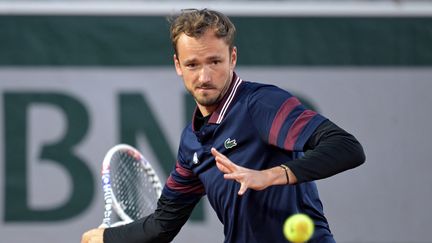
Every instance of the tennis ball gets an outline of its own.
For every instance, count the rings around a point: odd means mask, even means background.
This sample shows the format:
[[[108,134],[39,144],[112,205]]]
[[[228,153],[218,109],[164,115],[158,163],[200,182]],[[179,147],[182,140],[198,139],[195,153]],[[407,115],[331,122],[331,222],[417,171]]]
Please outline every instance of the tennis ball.
[[[305,214],[298,213],[291,216],[286,220],[283,227],[283,231],[285,236],[290,242],[297,243],[302,243],[308,241],[311,237],[314,231],[314,224],[310,217]]]

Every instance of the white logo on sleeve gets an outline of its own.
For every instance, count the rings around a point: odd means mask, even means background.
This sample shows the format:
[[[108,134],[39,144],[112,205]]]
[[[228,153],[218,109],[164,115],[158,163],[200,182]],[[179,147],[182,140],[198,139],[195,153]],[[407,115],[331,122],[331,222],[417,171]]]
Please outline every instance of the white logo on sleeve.
[[[193,162],[194,164],[198,164],[199,162],[197,153],[195,152],[193,156]]]

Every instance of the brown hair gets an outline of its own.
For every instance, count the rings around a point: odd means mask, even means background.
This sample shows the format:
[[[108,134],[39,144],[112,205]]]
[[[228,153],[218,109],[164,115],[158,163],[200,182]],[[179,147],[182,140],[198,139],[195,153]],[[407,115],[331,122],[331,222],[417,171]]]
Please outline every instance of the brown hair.
[[[177,46],[176,46],[179,36],[183,33],[191,37],[198,38],[202,36],[208,29],[214,29],[215,35],[219,38],[223,38],[225,42],[229,47],[230,53],[234,46],[234,42],[236,30],[235,27],[228,17],[221,13],[213,10],[205,9],[197,10],[199,9],[186,9],[181,11],[179,15],[175,16],[169,20],[171,24],[170,29],[170,35],[175,54],[177,54]]]

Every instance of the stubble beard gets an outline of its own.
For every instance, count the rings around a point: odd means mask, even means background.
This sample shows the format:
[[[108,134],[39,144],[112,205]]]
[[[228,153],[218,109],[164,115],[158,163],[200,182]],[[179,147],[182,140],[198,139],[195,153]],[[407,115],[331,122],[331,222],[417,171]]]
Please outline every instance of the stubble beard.
[[[194,98],[197,103],[202,106],[212,106],[218,104],[221,100],[223,96],[222,92],[220,92],[218,96],[214,97],[211,97],[207,95],[205,95],[198,97],[196,94],[195,96],[192,92],[191,94]]]
[[[212,106],[218,104],[221,100],[222,99],[221,95],[215,98],[203,98],[199,100],[197,100],[198,103],[203,106]]]
[[[228,90],[229,87],[231,83],[231,80],[228,80],[223,88],[219,93],[217,96],[213,97],[210,96],[205,94],[199,97],[200,96],[196,95],[192,92],[190,92],[191,94],[194,98],[197,103],[202,106],[212,106],[216,105],[221,101]],[[232,80],[232,77],[229,77],[229,79],[231,78]]]

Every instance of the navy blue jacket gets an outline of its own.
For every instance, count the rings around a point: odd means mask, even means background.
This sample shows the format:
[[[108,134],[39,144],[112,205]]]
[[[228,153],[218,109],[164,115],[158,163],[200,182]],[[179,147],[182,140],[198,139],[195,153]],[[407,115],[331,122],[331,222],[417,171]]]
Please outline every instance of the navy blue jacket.
[[[242,242],[254,243],[269,242],[286,242],[282,229],[284,220],[294,213],[305,213],[313,219],[315,226],[315,232],[310,242],[330,243],[334,241],[327,222],[314,180],[327,177],[359,165],[364,161],[363,150],[356,139],[316,112],[305,108],[298,99],[286,91],[275,86],[243,81],[234,74],[232,84],[217,109],[204,124],[199,125],[201,113],[196,109],[191,123],[183,131],[181,138],[176,164],[167,181],[155,213],[131,225],[115,230],[110,229],[105,232],[105,242],[134,242],[170,242],[186,221],[197,202],[206,195],[217,216],[224,226],[225,242],[233,243]],[[262,170],[285,164],[290,168],[299,180],[296,185],[272,186],[261,191],[248,190],[242,197],[238,195],[239,183],[223,179],[223,173],[218,170],[210,150],[212,146],[238,165],[255,170]]]

